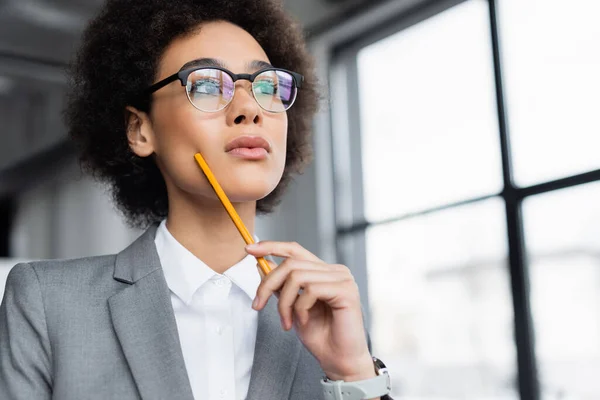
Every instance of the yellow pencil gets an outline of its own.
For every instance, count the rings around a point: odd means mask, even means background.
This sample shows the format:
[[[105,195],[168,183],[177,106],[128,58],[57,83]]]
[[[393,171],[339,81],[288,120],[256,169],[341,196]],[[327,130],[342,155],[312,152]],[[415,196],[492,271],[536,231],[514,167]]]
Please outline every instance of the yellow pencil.
[[[253,238],[246,227],[228,198],[200,153],[195,154],[195,159],[209,181],[215,192],[246,243],[247,244],[251,244],[255,243]],[[271,267],[263,257],[256,257],[257,261],[262,271],[265,276],[271,271]]]

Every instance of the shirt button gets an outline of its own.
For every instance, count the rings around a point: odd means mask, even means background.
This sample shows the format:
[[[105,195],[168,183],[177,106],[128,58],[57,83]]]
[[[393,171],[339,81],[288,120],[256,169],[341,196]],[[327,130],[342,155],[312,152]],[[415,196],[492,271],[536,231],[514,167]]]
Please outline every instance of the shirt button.
[[[220,391],[220,396],[223,397],[225,397],[226,393],[227,395],[227,390],[223,389]]]
[[[216,331],[218,335],[221,335],[223,332],[223,328],[219,326],[220,327],[217,327]]]

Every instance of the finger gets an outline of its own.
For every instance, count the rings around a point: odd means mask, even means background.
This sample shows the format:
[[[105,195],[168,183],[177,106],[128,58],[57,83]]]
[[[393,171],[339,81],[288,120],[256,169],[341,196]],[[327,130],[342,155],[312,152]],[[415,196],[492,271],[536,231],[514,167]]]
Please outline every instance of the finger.
[[[298,269],[317,271],[330,271],[330,270],[327,264],[313,262],[293,259],[287,259],[275,268],[265,277],[263,279],[257,290],[256,298],[255,299],[256,303],[253,303],[253,307],[257,310],[261,309],[268,300],[271,294],[275,293],[281,289],[288,275],[294,270],[300,270]]]
[[[266,276],[259,264],[257,262],[256,266],[261,277],[261,281],[265,279],[266,277]],[[268,259],[265,259],[271,268],[271,270],[273,270],[279,266],[274,262]]]
[[[329,284],[346,280],[347,278],[343,273],[328,271],[300,270],[295,270],[290,273],[282,289],[280,294],[278,306],[283,328],[287,330],[291,329],[293,322],[293,308],[299,294],[300,290],[312,284],[319,284],[324,283]]]
[[[258,273],[260,274],[260,278],[261,282],[267,277],[258,263],[256,263],[256,268],[258,268]],[[278,267],[273,261],[265,259],[267,262],[271,267],[271,271]],[[275,297],[276,295],[278,299],[279,297],[279,292],[275,292]]]
[[[329,304],[335,301],[337,297],[343,296],[347,289],[347,284],[344,280],[332,283],[314,283],[306,286],[301,294],[299,295],[294,304],[294,311],[297,317],[297,321],[301,326],[306,324],[309,320],[309,312],[319,300]]]
[[[262,242],[246,246],[247,252],[255,256],[264,256],[271,255],[279,257],[290,258],[316,262],[324,262],[316,256],[295,242],[260,241]]]

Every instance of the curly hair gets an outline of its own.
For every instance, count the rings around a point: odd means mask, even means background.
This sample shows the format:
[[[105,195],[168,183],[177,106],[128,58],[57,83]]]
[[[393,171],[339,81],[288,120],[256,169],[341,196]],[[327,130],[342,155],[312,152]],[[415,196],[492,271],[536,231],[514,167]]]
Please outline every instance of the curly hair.
[[[126,136],[125,107],[145,89],[155,81],[160,57],[166,48],[174,39],[192,34],[204,23],[214,21],[228,21],[249,32],[266,52],[273,65],[300,73],[306,77],[294,106],[288,110],[288,139],[285,168],[280,182],[273,192],[257,202],[257,213],[270,213],[278,203],[293,174],[300,173],[311,158],[311,121],[317,106],[316,78],[313,69],[313,61],[307,50],[301,29],[285,12],[282,5],[274,0],[108,0],[97,16],[89,24],[83,34],[80,46],[69,68],[69,87],[64,115],[69,134],[79,149],[82,168],[100,181],[107,183],[116,204],[130,225],[140,227],[165,218],[168,210],[168,200],[165,182],[153,158],[141,158],[130,150]],[[149,111],[151,98],[143,102],[142,111]]]

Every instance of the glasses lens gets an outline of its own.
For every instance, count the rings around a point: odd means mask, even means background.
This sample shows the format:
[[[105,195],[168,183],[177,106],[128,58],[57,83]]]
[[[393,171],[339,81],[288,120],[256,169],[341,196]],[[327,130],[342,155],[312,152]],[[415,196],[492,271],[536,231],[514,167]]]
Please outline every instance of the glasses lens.
[[[218,69],[206,68],[202,68],[191,73],[188,78],[187,85],[187,93],[190,100],[195,107],[203,111],[210,112],[218,111],[226,107],[233,97],[234,89],[234,83],[231,77],[226,73]]]
[[[283,112],[290,108],[295,101],[297,90],[293,77],[288,72],[276,70],[269,70],[258,75],[253,82],[253,89],[254,95],[257,101],[262,108],[268,111],[275,112]]]

